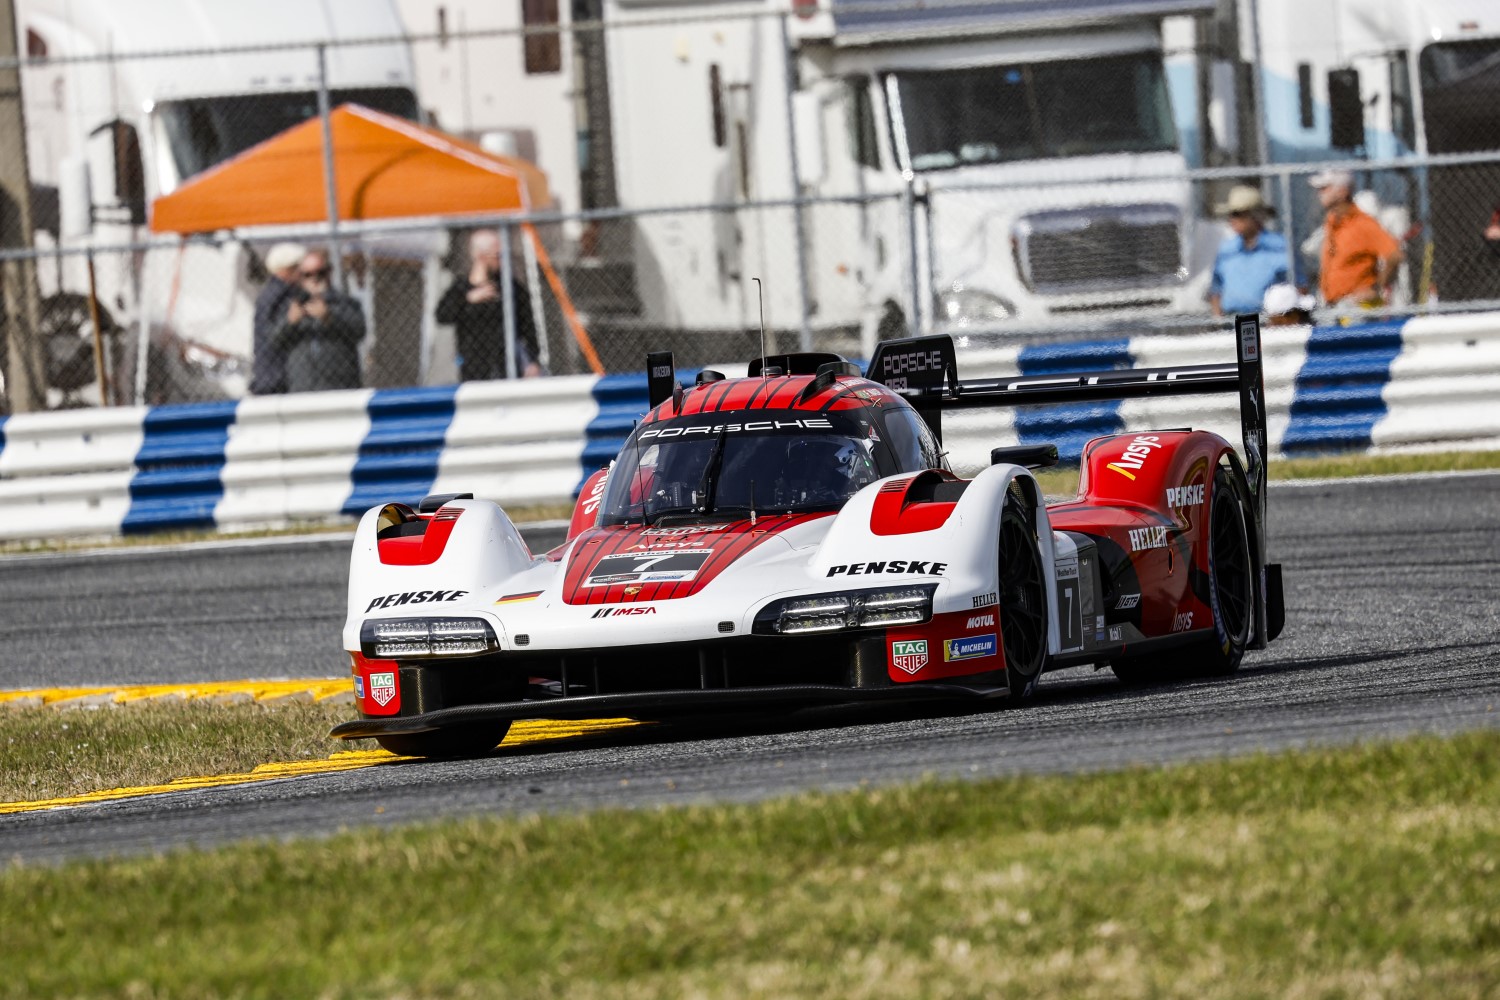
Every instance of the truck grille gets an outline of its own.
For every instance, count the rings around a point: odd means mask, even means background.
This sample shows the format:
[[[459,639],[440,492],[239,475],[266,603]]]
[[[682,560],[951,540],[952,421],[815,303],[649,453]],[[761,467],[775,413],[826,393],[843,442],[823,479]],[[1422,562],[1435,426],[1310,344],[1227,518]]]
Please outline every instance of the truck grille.
[[[1185,277],[1182,261],[1179,212],[1173,205],[1103,206],[1088,209],[1038,213],[1024,218],[1016,225],[1016,247],[1021,273],[1029,289],[1041,295],[1158,287],[1180,283]]]

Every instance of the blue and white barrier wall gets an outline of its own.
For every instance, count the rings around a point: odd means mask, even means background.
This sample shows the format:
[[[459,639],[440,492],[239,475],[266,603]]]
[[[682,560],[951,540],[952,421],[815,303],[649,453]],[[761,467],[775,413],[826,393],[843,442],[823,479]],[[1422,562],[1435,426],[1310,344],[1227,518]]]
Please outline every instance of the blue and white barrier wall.
[[[175,528],[247,528],[350,516],[389,499],[414,503],[429,492],[469,492],[510,506],[567,501],[587,474],[609,461],[647,404],[644,374],[570,377],[397,390],[353,390],[151,408],[81,410],[0,417],[0,540],[142,532]],[[1263,331],[1270,445],[1276,454],[1500,448],[1500,313],[1426,317],[1347,327],[1269,327]],[[995,445],[1052,441],[1073,460],[1087,439],[1100,434],[1154,427],[1201,426],[1238,442],[1238,399],[1227,394],[956,412],[945,417],[945,441],[955,470],[971,474],[984,466]],[[1219,362],[1233,355],[1232,333],[1157,335],[1021,348],[959,347],[961,375],[977,377]]]

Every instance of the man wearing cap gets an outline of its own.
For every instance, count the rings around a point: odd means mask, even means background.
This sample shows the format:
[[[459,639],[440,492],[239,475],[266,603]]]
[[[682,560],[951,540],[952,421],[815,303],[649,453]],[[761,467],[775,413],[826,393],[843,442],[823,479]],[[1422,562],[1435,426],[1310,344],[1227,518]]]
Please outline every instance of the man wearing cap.
[[[1215,315],[1259,312],[1265,291],[1272,285],[1289,282],[1287,244],[1283,235],[1265,229],[1266,220],[1275,213],[1264,201],[1258,187],[1239,185],[1231,189],[1225,202],[1216,208],[1217,214],[1226,218],[1233,233],[1220,244],[1215,262],[1208,297]]]
[[[1329,305],[1344,304],[1368,307],[1381,305],[1386,299],[1403,257],[1401,246],[1374,218],[1359,208],[1353,201],[1353,175],[1342,170],[1324,170],[1308,179],[1326,212],[1319,281],[1323,300]]]

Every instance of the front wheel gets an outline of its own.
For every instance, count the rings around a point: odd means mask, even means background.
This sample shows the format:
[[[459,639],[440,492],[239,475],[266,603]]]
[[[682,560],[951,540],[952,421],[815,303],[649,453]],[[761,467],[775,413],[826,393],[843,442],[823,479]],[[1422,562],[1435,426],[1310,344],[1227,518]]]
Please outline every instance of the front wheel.
[[[1009,702],[1021,702],[1034,691],[1045,658],[1048,628],[1046,590],[1033,512],[1022,507],[1015,497],[1010,497],[1002,510],[999,543],[999,600],[1000,626]]]
[[[458,758],[478,756],[493,749],[505,738],[510,726],[509,722],[454,727],[419,733],[383,735],[375,738],[382,748],[399,756],[434,758]]]

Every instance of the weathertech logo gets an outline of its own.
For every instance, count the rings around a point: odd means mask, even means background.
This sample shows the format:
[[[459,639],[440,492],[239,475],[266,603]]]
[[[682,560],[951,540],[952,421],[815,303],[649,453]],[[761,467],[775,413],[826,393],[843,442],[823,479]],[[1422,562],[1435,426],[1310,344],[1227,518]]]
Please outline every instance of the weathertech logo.
[[[1113,462],[1107,464],[1106,468],[1113,470],[1133,481],[1136,479],[1135,471],[1141,470],[1146,459],[1154,449],[1160,449],[1162,445],[1157,435],[1136,435],[1125,449],[1121,456]]]
[[[972,629],[986,627],[994,627],[995,623],[995,617],[993,614],[970,617],[965,628]]]
[[[658,612],[655,606],[641,606],[610,608],[600,608],[591,615],[593,619],[621,616],[653,615]]]
[[[914,674],[929,663],[927,640],[917,640],[915,641],[893,641],[891,645],[892,662],[898,668],[909,674]]]
[[[1165,526],[1153,526],[1139,529],[1131,529],[1129,533],[1132,549],[1136,552],[1152,549],[1167,547],[1167,530]]]

